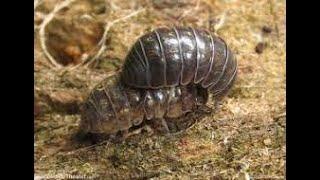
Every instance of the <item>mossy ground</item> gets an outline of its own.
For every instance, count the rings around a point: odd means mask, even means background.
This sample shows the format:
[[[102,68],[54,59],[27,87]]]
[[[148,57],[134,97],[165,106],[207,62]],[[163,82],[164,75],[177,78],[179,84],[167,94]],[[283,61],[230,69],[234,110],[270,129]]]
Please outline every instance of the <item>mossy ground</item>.
[[[37,112],[35,119],[35,141],[34,145],[35,153],[35,175],[84,175],[106,179],[128,179],[129,177],[139,179],[186,179],[190,177],[197,179],[285,179],[286,149],[285,131],[286,127],[286,76],[285,29],[285,1],[281,0],[201,0],[197,1],[139,0],[135,1],[115,0],[109,2],[88,0],[74,2],[60,12],[60,20],[69,26],[76,17],[89,16],[92,21],[102,23],[109,22],[141,8],[145,8],[141,13],[122,22],[113,25],[108,33],[106,43],[106,49],[97,62],[95,68],[84,69],[80,67],[71,71],[64,68],[57,70],[51,68],[41,49],[37,28],[35,32],[35,105]],[[119,69],[127,52],[136,39],[142,34],[151,29],[164,25],[168,26],[177,25],[185,25],[206,28],[212,32],[216,28],[216,33],[228,43],[236,55],[239,65],[239,74],[235,85],[228,97],[224,101],[221,110],[212,116],[205,116],[201,121],[189,130],[178,135],[164,136],[148,136],[144,134],[132,137],[122,143],[106,143],[90,147],[75,143],[71,140],[77,130],[80,117],[78,113],[59,110],[48,101],[52,93],[63,91],[77,91],[85,96],[92,87],[106,76]],[[68,39],[68,34],[77,33],[78,43],[83,43],[80,52],[90,53],[88,49],[97,41],[87,41],[92,36],[84,36],[81,41],[83,31],[73,31],[64,27],[59,23],[52,23],[48,27],[48,31],[53,28],[52,37],[47,37],[47,42],[52,42],[49,51],[55,55],[54,46],[59,46],[58,50],[72,43],[73,48],[68,48],[67,55],[78,57],[80,51],[73,47],[78,44]],[[41,23],[41,15],[52,11],[54,5],[62,1],[52,0],[43,0],[36,9],[36,25]],[[261,54],[256,53],[255,49],[258,43],[266,44],[265,48]],[[272,33],[261,32],[264,26],[271,27]],[[90,27],[86,27],[86,32],[90,34]],[[67,38],[61,38],[64,32]]]

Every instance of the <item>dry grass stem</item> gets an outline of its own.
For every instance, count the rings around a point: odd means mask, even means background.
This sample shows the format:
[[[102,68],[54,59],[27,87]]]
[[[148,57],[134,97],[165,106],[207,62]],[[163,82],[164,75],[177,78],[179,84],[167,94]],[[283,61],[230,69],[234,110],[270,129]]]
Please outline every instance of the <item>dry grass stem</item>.
[[[80,66],[83,66],[88,67],[99,58],[104,51],[105,51],[106,47],[105,43],[108,33],[112,26],[119,22],[124,21],[145,11],[145,10],[146,9],[142,8],[125,16],[115,20],[111,22],[106,22],[106,24],[104,28],[104,32],[102,37],[97,46],[97,48],[99,48],[98,52],[91,58],[88,58],[82,61],[82,63],[71,68],[71,70]]]
[[[58,63],[57,62],[49,52],[47,48],[46,43],[45,31],[46,27],[59,11],[65,7],[69,6],[71,3],[75,1],[76,0],[66,0],[56,5],[52,11],[47,15],[46,16],[43,21],[39,27],[39,32],[41,47],[45,55],[49,61],[51,65],[53,65],[54,68],[62,68],[63,66]]]

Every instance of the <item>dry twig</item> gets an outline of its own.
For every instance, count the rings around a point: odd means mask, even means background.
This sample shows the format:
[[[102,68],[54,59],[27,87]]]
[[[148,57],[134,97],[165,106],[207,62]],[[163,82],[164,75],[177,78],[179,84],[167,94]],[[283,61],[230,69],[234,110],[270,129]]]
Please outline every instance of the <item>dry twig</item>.
[[[72,68],[71,69],[71,70],[76,68],[80,66],[84,66],[87,67],[94,62],[99,58],[106,48],[105,42],[109,31],[113,25],[120,22],[128,19],[144,11],[146,9],[142,8],[130,14],[115,20],[109,23],[108,21],[105,26],[103,35],[97,46],[97,48],[99,48],[98,52],[91,58],[88,58],[82,61],[83,62],[77,65]]]
[[[226,21],[226,12],[225,12],[221,14],[218,20],[218,21],[214,26],[214,33],[217,34],[218,30],[222,28]]]
[[[57,13],[59,11],[65,7],[66,7],[70,4],[76,0],[66,0],[61,3],[57,4],[51,12],[47,15],[46,16],[43,21],[40,25],[39,28],[40,28],[39,32],[40,40],[41,47],[45,55],[49,61],[54,67],[55,68],[60,68],[63,66],[57,63],[57,62],[51,55],[48,51],[47,49],[46,42],[45,31],[46,27],[49,23],[54,17]]]
[[[110,141],[109,139],[107,140],[105,140],[97,144],[92,145],[77,149],[78,150],[71,151],[66,153],[66,155],[72,155],[79,152],[91,149],[99,146],[106,145],[106,149],[109,145]]]

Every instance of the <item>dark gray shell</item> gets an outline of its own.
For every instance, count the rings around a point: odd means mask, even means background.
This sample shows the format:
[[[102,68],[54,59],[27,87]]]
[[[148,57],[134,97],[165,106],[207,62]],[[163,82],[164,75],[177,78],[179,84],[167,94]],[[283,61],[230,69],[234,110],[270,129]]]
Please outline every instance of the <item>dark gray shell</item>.
[[[174,28],[159,28],[140,37],[131,49],[126,58],[121,75],[122,82],[131,87],[137,88],[156,89],[166,87],[171,87],[190,84],[201,84],[201,87],[208,89],[212,92],[217,93],[221,92],[231,86],[237,73],[237,62],[230,50],[222,39],[204,30],[182,27]]]

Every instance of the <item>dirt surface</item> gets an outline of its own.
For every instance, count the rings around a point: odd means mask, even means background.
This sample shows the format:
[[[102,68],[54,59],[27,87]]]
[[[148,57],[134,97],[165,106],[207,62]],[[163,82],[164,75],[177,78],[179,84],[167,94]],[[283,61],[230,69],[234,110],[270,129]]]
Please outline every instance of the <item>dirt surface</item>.
[[[71,177],[76,178],[119,179],[185,179],[189,177],[197,179],[285,179],[286,149],[285,131],[286,127],[286,100],[285,5],[285,1],[269,0],[140,0],[131,1],[123,0],[105,1],[101,0],[35,0],[35,53],[35,66],[34,73],[35,77],[34,146],[35,154],[34,158],[35,176],[40,179],[45,178],[57,179]],[[221,110],[213,115],[200,118],[198,123],[190,129],[177,135],[161,136],[157,135],[149,136],[145,133],[132,137],[121,143],[104,142],[93,146],[75,141],[75,136],[80,121],[79,106],[90,90],[97,83],[120,69],[126,54],[139,36],[159,26],[172,26],[181,25],[205,28],[225,39],[236,55],[239,65],[239,74],[235,86],[223,103]],[[212,107],[212,101],[207,104]]]

